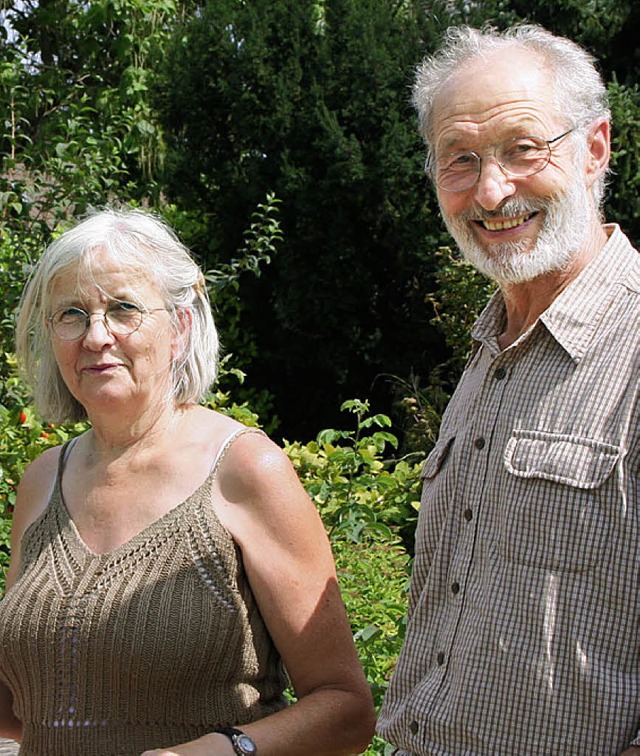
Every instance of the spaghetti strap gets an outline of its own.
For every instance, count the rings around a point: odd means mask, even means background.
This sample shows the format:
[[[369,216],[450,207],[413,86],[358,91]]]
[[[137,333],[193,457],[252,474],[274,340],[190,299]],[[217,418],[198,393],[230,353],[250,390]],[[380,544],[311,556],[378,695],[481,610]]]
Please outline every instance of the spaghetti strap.
[[[71,451],[75,445],[79,437],[78,436],[71,439],[65,443],[61,452],[61,465],[64,467]]]
[[[217,452],[210,469],[210,475],[216,471],[229,448],[236,439],[240,436],[248,433],[252,433],[266,435],[261,429],[252,427],[243,427],[234,431],[225,438]]]
[[[48,504],[50,502],[56,487],[57,486],[61,487],[62,474],[70,453],[77,441],[79,437],[74,437],[64,443],[60,451],[56,472],[52,480],[47,497]]]

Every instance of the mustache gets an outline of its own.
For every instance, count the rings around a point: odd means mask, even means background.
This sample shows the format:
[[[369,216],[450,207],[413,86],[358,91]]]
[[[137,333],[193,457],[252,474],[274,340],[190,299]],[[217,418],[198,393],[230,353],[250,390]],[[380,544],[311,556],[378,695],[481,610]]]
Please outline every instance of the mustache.
[[[544,210],[546,210],[553,201],[551,200],[535,200],[531,199],[511,198],[504,203],[498,210],[487,210],[479,206],[469,208],[464,210],[457,214],[458,219],[466,221],[479,220],[491,220],[496,218],[513,217],[530,214]]]

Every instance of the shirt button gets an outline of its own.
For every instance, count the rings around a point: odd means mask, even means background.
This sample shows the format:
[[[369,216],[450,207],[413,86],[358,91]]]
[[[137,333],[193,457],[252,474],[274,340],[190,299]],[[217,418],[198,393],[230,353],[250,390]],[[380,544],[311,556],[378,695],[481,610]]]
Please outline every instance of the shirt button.
[[[445,661],[445,655],[442,651],[437,654],[436,660],[438,665],[443,665]]]
[[[467,522],[471,521],[473,517],[473,512],[471,508],[466,508],[468,509],[465,509],[463,514],[464,518]]]
[[[458,594],[460,590],[460,584],[457,582],[453,582],[451,586],[451,590],[454,595]]]
[[[417,734],[419,727],[418,723],[415,720],[411,722],[409,727],[412,734]]]
[[[484,448],[485,444],[485,440],[483,437],[479,437],[474,441],[474,445],[476,449],[480,450]]]
[[[495,370],[494,376],[496,380],[502,380],[506,377],[507,373],[506,369],[503,367],[501,367]]]

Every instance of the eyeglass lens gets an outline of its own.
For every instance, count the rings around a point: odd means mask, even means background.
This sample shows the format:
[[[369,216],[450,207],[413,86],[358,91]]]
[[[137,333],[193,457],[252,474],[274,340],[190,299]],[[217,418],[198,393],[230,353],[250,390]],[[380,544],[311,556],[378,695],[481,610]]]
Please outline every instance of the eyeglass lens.
[[[540,138],[532,137],[522,137],[504,141],[494,146],[493,153],[495,159],[504,171],[513,176],[526,177],[542,171],[548,165],[551,155],[550,143]],[[461,191],[472,187],[480,176],[482,157],[473,151],[460,151],[441,156],[435,163],[435,179],[440,188],[450,191]]]
[[[50,319],[53,330],[62,340],[74,340],[83,336],[89,328],[90,320],[89,314],[80,308],[70,307],[60,309],[53,314]],[[103,315],[107,328],[113,333],[124,335],[131,334],[139,328],[142,322],[143,312],[137,305],[126,302],[118,302],[111,305]]]

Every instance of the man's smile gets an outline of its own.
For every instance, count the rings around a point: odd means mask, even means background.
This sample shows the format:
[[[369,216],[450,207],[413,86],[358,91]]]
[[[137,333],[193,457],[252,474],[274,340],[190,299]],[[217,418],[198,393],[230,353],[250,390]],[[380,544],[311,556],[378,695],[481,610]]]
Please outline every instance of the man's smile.
[[[509,218],[483,219],[475,221],[487,230],[490,231],[500,231],[512,229],[522,225],[528,221],[536,215],[536,211],[528,214]]]

